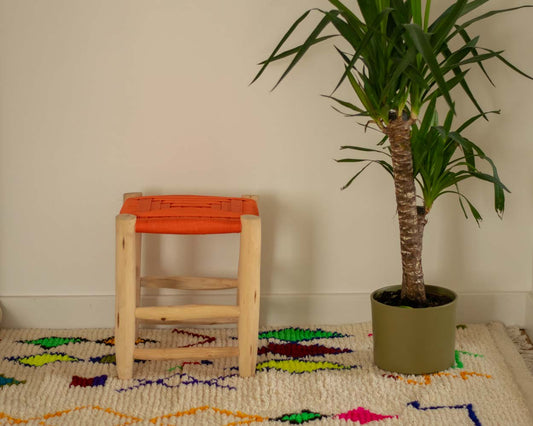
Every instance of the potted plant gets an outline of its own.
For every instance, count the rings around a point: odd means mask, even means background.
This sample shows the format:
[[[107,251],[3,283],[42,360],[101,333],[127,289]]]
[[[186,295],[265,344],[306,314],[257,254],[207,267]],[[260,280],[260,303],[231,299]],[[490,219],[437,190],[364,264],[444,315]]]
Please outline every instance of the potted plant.
[[[354,162],[364,165],[344,187],[348,186],[370,164],[380,165],[393,177],[399,226],[402,267],[402,285],[378,290],[371,296],[374,339],[374,359],[378,367],[402,373],[422,374],[446,369],[454,363],[455,315],[456,294],[449,290],[425,285],[422,267],[422,239],[427,216],[436,198],[449,192],[457,195],[465,216],[468,209],[478,222],[482,216],[460,190],[459,183],[468,178],[477,178],[491,183],[494,189],[495,209],[499,215],[503,214],[506,188],[499,179],[495,165],[477,145],[463,136],[463,131],[480,117],[487,118],[488,114],[479,104],[466,79],[470,67],[478,67],[492,84],[483,64],[490,59],[497,59],[519,74],[531,78],[502,57],[501,52],[478,46],[479,37],[470,35],[470,25],[496,15],[529,6],[521,6],[471,15],[488,0],[456,0],[433,21],[430,16],[431,0],[357,0],[357,6],[349,7],[339,0],[327,0],[334,7],[328,10],[309,9],[295,21],[266,60],[252,82],[258,79],[272,62],[292,58],[274,88],[286,77],[312,46],[333,39],[342,39],[343,47],[335,47],[345,68],[334,91],[345,81],[353,90],[355,100],[341,100],[332,95],[326,96],[348,111],[347,116],[368,117],[367,126],[375,126],[384,136],[375,148],[344,146],[340,149],[369,153],[377,158],[344,158],[339,162]],[[480,113],[452,131],[452,119],[455,114],[454,96],[457,91],[463,91]],[[281,50],[301,23],[311,17],[312,12],[322,17],[301,45],[285,50]],[[443,124],[439,125],[436,109],[440,102],[450,110]],[[479,171],[479,160],[488,163],[491,173]],[[417,184],[423,204],[417,205]]]

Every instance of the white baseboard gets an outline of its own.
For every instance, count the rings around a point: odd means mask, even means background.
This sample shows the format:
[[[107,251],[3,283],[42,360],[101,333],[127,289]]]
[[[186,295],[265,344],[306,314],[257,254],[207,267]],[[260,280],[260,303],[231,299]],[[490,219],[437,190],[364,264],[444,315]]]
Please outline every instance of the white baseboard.
[[[9,328],[110,328],[114,326],[114,295],[95,295],[93,296],[5,296],[0,298],[0,305],[3,312],[2,327]],[[274,325],[342,324],[371,321],[369,293],[344,293],[342,294],[283,294],[261,295],[261,325]],[[533,333],[533,294],[528,292],[496,292],[494,293],[460,293],[457,316],[458,323],[474,323],[500,321],[507,325],[518,325]],[[206,293],[200,297],[183,294],[178,303],[173,295],[164,299],[146,295],[146,304],[205,303],[234,304],[235,298],[234,294]]]

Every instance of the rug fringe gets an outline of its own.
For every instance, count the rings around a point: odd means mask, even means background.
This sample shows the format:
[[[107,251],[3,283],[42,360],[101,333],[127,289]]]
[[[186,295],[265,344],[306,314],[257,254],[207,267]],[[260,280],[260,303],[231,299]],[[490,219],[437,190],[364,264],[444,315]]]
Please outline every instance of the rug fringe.
[[[524,359],[517,350],[517,345],[513,343],[512,337],[509,335],[508,328],[499,322],[493,322],[488,324],[489,330],[507,365],[514,377],[514,379],[522,393],[523,397],[532,417],[533,417],[533,376],[528,368]]]
[[[519,352],[523,358],[529,370],[533,373],[533,346],[528,339],[528,338],[522,331],[519,327],[515,326],[506,327],[506,331],[513,342],[518,348]]]

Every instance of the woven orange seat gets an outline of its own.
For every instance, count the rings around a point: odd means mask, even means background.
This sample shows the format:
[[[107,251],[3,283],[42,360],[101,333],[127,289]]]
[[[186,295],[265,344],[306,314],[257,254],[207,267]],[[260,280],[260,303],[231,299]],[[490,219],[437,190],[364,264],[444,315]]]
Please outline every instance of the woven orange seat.
[[[141,233],[176,234],[204,234],[241,233],[241,223],[240,216],[245,215],[259,215],[257,204],[253,199],[245,198],[187,195],[171,195],[169,196],[146,196],[130,198],[126,200],[120,212],[122,214],[131,214],[137,216],[136,227],[136,232]]]

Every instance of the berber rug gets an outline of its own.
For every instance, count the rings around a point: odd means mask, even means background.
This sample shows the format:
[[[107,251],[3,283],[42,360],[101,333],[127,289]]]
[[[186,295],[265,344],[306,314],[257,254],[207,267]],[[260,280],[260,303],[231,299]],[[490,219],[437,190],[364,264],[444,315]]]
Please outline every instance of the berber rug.
[[[0,331],[0,425],[175,425],[216,426],[301,424],[310,426],[329,425],[488,425],[533,425],[533,378],[503,325],[498,323],[459,325],[457,331],[455,363],[452,368],[439,373],[419,376],[407,376],[379,370],[372,362],[372,332],[370,322],[352,325],[267,328],[260,331],[257,371],[254,378],[239,378],[236,358],[194,362],[164,361],[135,362],[133,380],[119,381],[115,372],[113,331],[109,329],[5,329]],[[170,329],[142,329],[137,345],[148,347],[236,346],[236,330],[226,328]]]

